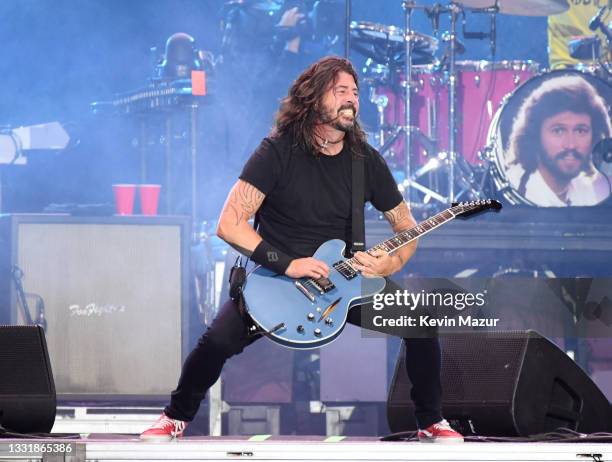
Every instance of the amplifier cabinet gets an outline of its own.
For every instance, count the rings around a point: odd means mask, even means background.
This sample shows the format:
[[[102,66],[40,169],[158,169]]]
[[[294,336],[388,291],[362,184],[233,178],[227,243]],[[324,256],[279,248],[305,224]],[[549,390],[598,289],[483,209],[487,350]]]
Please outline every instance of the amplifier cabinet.
[[[47,342],[57,393],[60,398],[85,397],[94,399],[129,398],[158,399],[175,388],[179,375],[188,335],[190,220],[184,217],[74,217],[63,215],[13,215],[0,217],[0,324],[24,324],[26,319],[16,288],[14,268],[22,270],[21,282],[30,308],[31,317],[36,320],[37,303],[43,302]]]

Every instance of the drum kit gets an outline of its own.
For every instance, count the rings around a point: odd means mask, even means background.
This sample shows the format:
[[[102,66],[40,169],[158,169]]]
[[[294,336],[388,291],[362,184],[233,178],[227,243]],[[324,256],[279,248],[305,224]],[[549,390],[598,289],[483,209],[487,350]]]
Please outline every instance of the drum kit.
[[[496,19],[498,14],[533,16],[546,16],[561,13],[568,8],[567,0],[526,0],[516,1],[484,0],[457,0],[444,5],[420,6],[414,1],[404,0],[404,28],[361,21],[351,23],[351,48],[367,58],[362,74],[369,93],[369,98],[377,110],[376,128],[371,136],[372,142],[387,161],[407,201],[435,208],[460,200],[475,200],[492,196],[500,196],[509,203],[537,205],[522,195],[508,177],[509,162],[506,158],[509,130],[522,102],[532,90],[550,78],[564,74],[576,74],[584,77],[608,104],[612,101],[612,79],[598,69],[577,69],[557,71],[544,71],[533,61],[461,61],[456,57],[466,49],[458,38],[457,25],[462,18],[464,38],[490,39],[491,55],[495,57],[496,39]],[[486,32],[467,32],[465,27],[466,13],[490,15],[490,30]],[[425,13],[431,21],[435,37],[418,32],[411,27],[412,15]],[[449,30],[443,33],[438,32],[440,18],[448,17]],[[568,43],[569,50],[578,45]]]

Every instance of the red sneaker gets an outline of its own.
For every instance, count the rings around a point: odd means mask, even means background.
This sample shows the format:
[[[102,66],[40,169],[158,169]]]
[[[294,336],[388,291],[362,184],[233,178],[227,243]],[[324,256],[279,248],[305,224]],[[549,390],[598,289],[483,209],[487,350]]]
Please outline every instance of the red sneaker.
[[[162,413],[156,422],[139,436],[141,440],[154,441],[170,441],[175,438],[181,437],[187,425],[187,422],[173,419]]]
[[[423,430],[418,430],[418,438],[421,442],[444,443],[463,443],[464,440],[462,435],[451,428],[450,424],[444,419],[439,422],[434,424]]]

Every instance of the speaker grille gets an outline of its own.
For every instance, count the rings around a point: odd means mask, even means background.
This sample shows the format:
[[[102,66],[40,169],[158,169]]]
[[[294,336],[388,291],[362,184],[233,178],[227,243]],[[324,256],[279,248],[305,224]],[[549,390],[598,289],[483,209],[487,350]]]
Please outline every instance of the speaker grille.
[[[527,342],[525,332],[506,332],[487,335],[475,336],[469,335],[464,338],[460,335],[451,336],[441,339],[442,357],[442,368],[445,402],[479,402],[486,401],[491,404],[511,402],[516,384],[516,379],[522,363]]]
[[[17,224],[12,227],[11,249],[12,261],[24,271],[23,285],[26,292],[40,296],[44,302],[48,351],[54,373],[56,392],[61,395],[114,395],[165,396],[175,387],[182,363],[183,332],[188,330],[183,309],[186,305],[188,268],[187,233],[188,220],[181,217],[162,217],[144,220],[136,218],[100,218],[101,222],[86,218],[81,222],[74,217],[16,216],[9,217]],[[17,318],[10,323],[22,324],[21,311],[12,306]]]
[[[44,357],[41,353],[41,340],[39,327],[11,326],[0,326],[0,395],[36,395],[52,393],[53,389],[49,379],[48,369]]]

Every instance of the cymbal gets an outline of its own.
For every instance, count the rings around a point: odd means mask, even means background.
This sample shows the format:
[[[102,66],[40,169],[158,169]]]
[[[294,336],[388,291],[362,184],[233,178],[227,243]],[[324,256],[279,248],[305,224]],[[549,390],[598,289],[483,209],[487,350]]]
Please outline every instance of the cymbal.
[[[424,64],[433,62],[435,53],[438,47],[438,39],[415,31],[405,34],[403,28],[365,21],[354,22],[350,23],[351,35],[351,47],[363,55],[371,58],[379,63],[392,61],[397,64],[403,62],[405,51],[405,44],[408,41],[413,43],[413,63],[418,64]]]
[[[500,13],[512,15],[529,16],[547,16],[561,13],[569,9],[568,0],[498,0],[497,2],[494,0],[457,0],[457,3],[470,8],[480,9],[493,7],[497,4]]]

